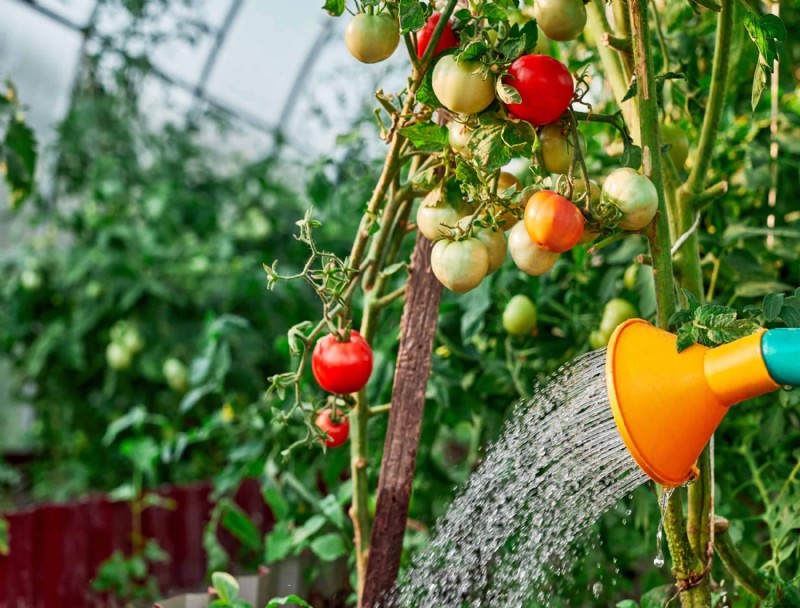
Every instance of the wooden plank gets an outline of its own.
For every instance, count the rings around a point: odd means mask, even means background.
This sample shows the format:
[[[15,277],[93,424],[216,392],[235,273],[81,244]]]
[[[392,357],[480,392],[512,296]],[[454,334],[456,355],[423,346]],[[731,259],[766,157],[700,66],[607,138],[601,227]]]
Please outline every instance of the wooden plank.
[[[412,260],[412,270],[401,323],[401,337],[392,393],[391,407],[379,483],[375,517],[371,534],[370,549],[362,605],[368,608],[375,606],[395,582],[399,568],[420,435],[427,383],[431,368],[431,358],[442,290],[430,267],[431,243],[418,233]]]

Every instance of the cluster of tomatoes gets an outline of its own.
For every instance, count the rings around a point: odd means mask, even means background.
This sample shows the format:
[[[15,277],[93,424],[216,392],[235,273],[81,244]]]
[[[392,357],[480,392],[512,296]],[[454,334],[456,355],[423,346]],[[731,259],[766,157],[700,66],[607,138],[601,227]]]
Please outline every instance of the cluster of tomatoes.
[[[637,231],[653,221],[658,205],[657,191],[648,178],[627,167],[611,173],[601,189],[595,182],[576,179],[556,190],[525,191],[525,200],[519,200],[522,183],[509,173],[500,173],[496,188],[496,196],[509,199],[505,204],[477,205],[443,183],[428,194],[419,207],[416,219],[419,230],[435,244],[432,255],[432,271],[445,286],[458,293],[468,292],[502,264],[508,251],[519,270],[536,277],[550,270],[562,253],[598,237],[605,228]],[[549,174],[567,174],[575,162],[575,143],[580,141],[564,118],[575,96],[575,85],[567,66],[545,54],[525,54],[511,61],[505,69],[489,69],[482,63],[445,52],[460,45],[459,36],[448,22],[435,50],[431,84],[433,92],[451,119],[447,129],[452,152],[466,161],[474,160],[470,145],[476,126],[474,116],[487,110],[500,97],[509,119],[526,121],[538,130],[540,167]],[[399,40],[397,25],[387,13],[375,15],[356,15],[347,29],[347,45],[356,58],[370,63],[390,57]],[[551,40],[564,41],[578,37],[586,24],[586,12],[582,0],[537,0],[532,13],[542,33]],[[442,15],[434,13],[416,36],[418,57],[423,57]],[[511,97],[497,93],[506,85],[514,90]]]
[[[335,395],[345,395],[358,392],[366,386],[373,369],[373,354],[370,345],[357,331],[352,330],[341,335],[329,334],[320,339],[316,344],[311,359],[313,375],[322,389]],[[324,443],[328,447],[334,448],[343,445],[349,436],[350,425],[345,413],[339,409],[334,407],[321,410],[316,419],[316,425],[325,435]]]

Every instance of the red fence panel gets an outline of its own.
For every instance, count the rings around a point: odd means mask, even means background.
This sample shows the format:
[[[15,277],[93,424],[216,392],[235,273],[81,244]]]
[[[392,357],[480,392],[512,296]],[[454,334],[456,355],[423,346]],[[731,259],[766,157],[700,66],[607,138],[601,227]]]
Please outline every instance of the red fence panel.
[[[8,556],[0,557],[0,608],[99,608],[107,604],[106,600],[90,590],[90,584],[100,566],[115,550],[130,553],[131,513],[129,503],[113,502],[102,496],[93,496],[79,502],[55,505],[42,505],[32,509],[6,515],[10,530],[10,551]],[[160,488],[159,494],[174,501],[176,509],[148,508],[143,515],[143,532],[145,537],[154,539],[170,556],[170,562],[155,568],[153,572],[163,591],[197,588],[205,580],[206,560],[202,542],[203,531],[211,516],[210,483]],[[256,481],[245,483],[235,500],[264,532],[273,520]]]

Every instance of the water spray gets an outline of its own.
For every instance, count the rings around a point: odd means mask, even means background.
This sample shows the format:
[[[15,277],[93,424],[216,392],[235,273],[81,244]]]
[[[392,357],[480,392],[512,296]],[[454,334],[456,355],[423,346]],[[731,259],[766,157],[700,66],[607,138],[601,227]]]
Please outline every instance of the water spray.
[[[730,407],[742,401],[774,391],[783,386],[800,386],[800,329],[782,329],[764,330],[713,349],[700,345],[692,346],[681,353],[677,352],[675,335],[659,329],[640,319],[632,319],[620,325],[610,337],[606,361],[606,380],[609,399],[616,424],[626,446],[641,469],[652,479],[666,487],[679,486],[698,477],[696,461]]]

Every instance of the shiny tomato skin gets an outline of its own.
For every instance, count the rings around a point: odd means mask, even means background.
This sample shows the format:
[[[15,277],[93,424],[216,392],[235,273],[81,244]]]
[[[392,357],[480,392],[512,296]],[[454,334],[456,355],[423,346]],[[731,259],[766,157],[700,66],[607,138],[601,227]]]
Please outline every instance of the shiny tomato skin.
[[[549,271],[555,264],[559,257],[559,254],[542,249],[531,240],[523,223],[518,223],[510,230],[508,240],[508,248],[515,265],[523,272],[532,276],[539,276]]]
[[[363,63],[371,64],[380,62],[389,58],[397,48],[400,38],[398,25],[393,17],[387,13],[372,15],[361,13],[354,16],[345,30],[345,40],[347,48],[354,57]]]
[[[440,282],[451,291],[462,294],[466,293],[477,287],[488,274],[489,266],[489,253],[484,243],[474,237],[456,241],[444,239],[437,241],[431,253],[431,266],[433,273]]]
[[[316,426],[328,434],[328,438],[324,440],[325,445],[330,448],[335,448],[339,447],[345,443],[349,436],[350,427],[348,418],[341,410],[337,410],[336,414],[339,421],[337,422],[332,419],[332,413],[331,409],[325,409],[319,413],[315,421]]]
[[[545,250],[557,253],[561,253],[567,251],[579,243],[583,235],[585,222],[584,216],[578,208],[567,199],[552,191],[544,190],[536,193],[529,199],[525,209],[524,221],[525,227],[532,241]]]
[[[514,117],[525,120],[537,127],[554,122],[567,110],[573,98],[574,92],[574,84],[571,74],[564,64],[547,55],[523,55],[511,64],[504,82],[517,90],[521,98],[521,104],[507,104],[508,110]]]
[[[371,347],[357,331],[351,331],[349,341],[340,341],[332,334],[327,335],[318,341],[314,348],[312,355],[312,368],[313,374],[321,388],[331,393],[338,394],[347,394],[358,392],[367,384],[373,368],[373,355]]]
[[[417,58],[422,59],[432,37],[435,29],[441,18],[441,14],[437,12],[431,15],[422,29],[417,32]],[[449,22],[442,33],[433,55],[435,57],[445,50],[459,46],[459,41],[452,26]]]
[[[586,27],[587,15],[583,0],[536,0],[534,7],[534,15],[538,25],[547,37],[551,40],[562,42],[576,39]]]
[[[649,224],[654,218],[658,209],[658,192],[650,179],[631,168],[620,168],[611,173],[605,180],[601,194],[602,204],[614,206],[621,211],[622,217],[619,223],[619,227],[624,230],[631,231],[640,230]]]
[[[480,62],[474,61],[463,61],[457,62],[452,55],[445,55],[438,60],[432,72],[432,85],[433,91],[439,101],[452,112],[460,114],[477,114],[486,109],[495,100],[495,79],[493,75],[484,74]]]

